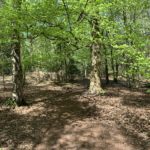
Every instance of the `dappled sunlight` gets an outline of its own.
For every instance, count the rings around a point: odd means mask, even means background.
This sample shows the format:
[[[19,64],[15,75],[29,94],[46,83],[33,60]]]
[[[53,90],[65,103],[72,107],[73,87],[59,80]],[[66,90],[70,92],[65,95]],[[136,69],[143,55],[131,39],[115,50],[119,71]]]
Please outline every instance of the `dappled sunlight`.
[[[150,0],[47,0],[0,0],[0,150],[150,150],[150,43],[150,4]]]
[[[88,112],[90,109],[94,113],[95,110],[88,106],[88,102],[82,102],[78,101],[77,97],[79,98],[80,94],[82,94],[83,90],[78,90],[68,94],[64,91],[44,90],[44,88],[38,86],[36,87],[30,87],[26,95],[27,102],[32,104],[27,107],[17,107],[14,109],[9,109],[7,112],[5,109],[1,111],[1,119],[3,120],[0,125],[2,130],[0,136],[3,140],[1,145],[8,145],[8,141],[3,137],[8,137],[10,144],[13,149],[19,148],[23,148],[30,149],[36,147],[38,144],[43,142],[44,137],[48,140],[50,145],[55,145],[55,143],[63,131],[66,124],[75,120],[82,119],[88,117]],[[37,99],[36,96],[38,93],[39,97]],[[5,118],[8,114],[10,116]],[[19,133],[18,135],[15,133]]]
[[[112,87],[110,86],[105,89],[106,93],[102,96],[88,95],[86,93],[87,89],[79,83],[75,84],[70,83],[64,84],[49,83],[49,84],[26,85],[24,95],[29,106],[23,107],[17,107],[13,109],[3,106],[0,110],[0,143],[4,148],[21,149],[29,150],[30,149],[41,150],[50,149],[55,150],[60,149],[87,149],[96,150],[100,149],[113,150],[130,150],[136,150],[142,147],[148,148],[148,136],[147,132],[148,128],[148,121],[147,121],[149,114],[148,106],[141,103],[134,101],[140,105],[131,105],[129,102],[136,98],[136,95],[138,95],[137,99],[144,98],[148,100],[149,96],[141,92],[135,91],[131,92],[129,89],[122,87]],[[0,94],[3,100],[5,100],[4,94]],[[128,99],[129,103],[123,103]],[[128,97],[132,97],[129,100]],[[136,142],[138,138],[139,142]]]

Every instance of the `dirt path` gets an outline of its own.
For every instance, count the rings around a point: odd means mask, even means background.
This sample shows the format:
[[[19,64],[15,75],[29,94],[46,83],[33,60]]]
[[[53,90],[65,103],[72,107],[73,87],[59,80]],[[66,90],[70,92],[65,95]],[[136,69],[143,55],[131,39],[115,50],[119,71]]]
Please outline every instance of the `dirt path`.
[[[11,109],[1,105],[0,112],[0,147],[2,148],[16,150],[149,150],[149,99],[149,95],[143,95],[143,93],[132,91],[132,92],[124,88],[118,87],[109,87],[106,89],[107,93],[105,96],[88,96],[85,94],[86,90],[83,86],[76,84],[68,84],[60,85],[45,83],[35,85],[30,85],[26,87],[25,93],[26,99],[30,105],[29,107],[22,107]],[[1,102],[6,97],[10,95],[10,90],[3,92],[1,89],[0,94]]]

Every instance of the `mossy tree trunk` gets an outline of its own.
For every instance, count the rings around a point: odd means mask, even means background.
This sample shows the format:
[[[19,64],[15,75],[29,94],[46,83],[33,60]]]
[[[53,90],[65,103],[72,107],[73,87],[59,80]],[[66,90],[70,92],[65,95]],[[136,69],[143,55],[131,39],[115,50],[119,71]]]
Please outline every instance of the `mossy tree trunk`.
[[[101,86],[100,72],[101,58],[100,54],[101,46],[99,42],[99,27],[98,20],[96,18],[92,18],[91,24],[92,28],[93,32],[92,30],[92,34],[93,42],[91,48],[91,69],[90,80],[89,93],[94,94],[100,94],[104,92]]]

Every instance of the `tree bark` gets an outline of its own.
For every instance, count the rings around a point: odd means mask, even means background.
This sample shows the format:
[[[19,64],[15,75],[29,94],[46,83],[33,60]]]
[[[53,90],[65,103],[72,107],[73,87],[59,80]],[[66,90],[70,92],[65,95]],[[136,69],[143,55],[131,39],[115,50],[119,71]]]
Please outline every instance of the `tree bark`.
[[[115,74],[116,82],[118,82],[119,69],[119,65],[117,59],[116,61],[116,65],[115,69],[116,67]]]
[[[103,46],[105,53],[105,74],[106,84],[109,84],[109,71],[108,64],[107,53],[107,49],[105,45],[103,45]]]
[[[2,64],[2,71],[3,83],[3,89],[5,92],[6,87],[5,86],[5,77],[4,66]]]
[[[15,31],[14,29],[13,41],[14,39],[12,46],[12,62],[13,66],[12,66],[13,82],[13,87],[12,98],[16,103],[18,106],[23,105],[24,101],[23,100],[23,73],[21,59],[21,47],[19,34],[16,29]]]
[[[90,80],[89,93],[94,94],[100,94],[104,93],[104,92],[101,86],[100,71],[100,66],[101,62],[100,55],[100,47],[101,49],[99,42],[98,43],[99,33],[98,35],[99,30],[99,26],[98,22],[96,18],[92,18],[91,25],[93,30],[92,32],[93,42],[91,48],[91,69]]]

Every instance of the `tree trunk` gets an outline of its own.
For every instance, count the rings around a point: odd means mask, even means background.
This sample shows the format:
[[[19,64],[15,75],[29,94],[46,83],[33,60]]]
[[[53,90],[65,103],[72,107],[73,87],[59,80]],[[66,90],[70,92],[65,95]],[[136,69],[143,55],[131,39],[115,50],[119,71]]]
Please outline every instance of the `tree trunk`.
[[[87,76],[87,68],[85,66],[84,73],[84,77],[86,80]]]
[[[113,55],[113,52],[111,48],[111,65],[113,73],[113,80],[116,84],[117,82],[116,74],[114,61]],[[116,69],[117,69],[117,68],[116,67]]]
[[[21,58],[21,43],[20,32],[18,31],[19,25],[16,21],[15,19],[12,23],[14,30],[13,29],[12,44],[12,73],[13,85],[12,100],[16,102],[15,103],[19,106],[24,105],[26,105],[26,104],[23,98],[23,72]],[[21,10],[21,6],[22,0],[14,0],[12,4],[14,9],[18,11],[16,12],[19,14]],[[18,19],[20,19],[19,17]]]
[[[68,68],[66,67],[68,67],[66,58],[65,57],[64,63],[64,67],[65,75],[64,79],[66,79],[63,81],[67,82],[68,80]]]
[[[14,39],[12,46],[12,62],[13,66],[12,66],[13,82],[13,87],[12,98],[16,103],[19,106],[24,104],[23,95],[23,73],[22,69],[21,56],[21,47],[19,33],[16,31],[18,30],[14,30],[13,41]]]
[[[33,71],[33,39],[31,35],[30,40],[30,57],[31,67],[31,71]]]
[[[109,84],[109,79],[108,66],[108,62],[106,57],[105,59],[105,72],[106,84]]]
[[[104,92],[101,86],[100,73],[100,46],[99,42],[97,40],[99,36],[98,34],[99,30],[98,22],[96,18],[92,18],[91,25],[93,30],[92,32],[93,42],[91,48],[91,67],[92,67],[91,69],[90,80],[89,93],[94,94],[99,94],[104,93]]]
[[[115,74],[116,82],[118,82],[119,69],[119,65],[117,60],[116,59],[116,64],[115,69],[116,67]]]
[[[3,83],[3,90],[5,90],[6,89],[5,84],[5,77],[4,66],[2,64],[2,71]]]
[[[100,72],[100,60],[98,56],[99,56],[98,50],[99,52],[99,47],[95,42],[92,46],[92,68],[90,76],[90,83],[89,92],[92,94],[98,94],[103,93],[103,89],[101,87]]]
[[[109,84],[109,76],[108,63],[107,54],[107,50],[105,46],[103,45],[105,53],[105,74],[106,84]]]
[[[84,61],[83,68],[83,72],[82,73],[83,79],[86,79],[87,77],[87,66],[85,62]]]

